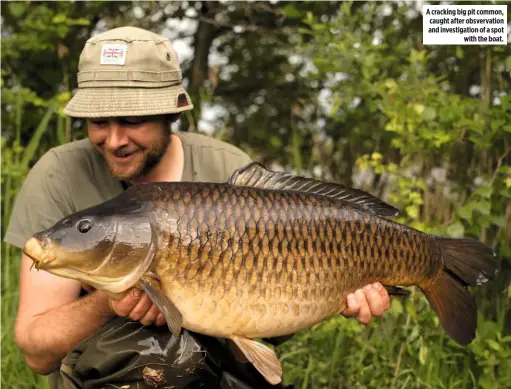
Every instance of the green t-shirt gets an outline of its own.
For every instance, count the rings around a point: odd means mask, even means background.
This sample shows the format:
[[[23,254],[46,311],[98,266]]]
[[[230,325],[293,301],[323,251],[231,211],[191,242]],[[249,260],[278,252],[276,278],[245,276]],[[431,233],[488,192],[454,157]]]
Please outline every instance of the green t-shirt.
[[[47,229],[65,216],[98,204],[114,197],[124,191],[121,182],[112,177],[103,158],[94,148],[88,138],[50,149],[32,168],[22,186],[15,203],[4,240],[13,245],[22,248],[26,240],[35,233]],[[250,162],[248,155],[236,147],[208,136],[194,133],[173,132],[181,139],[184,152],[184,168],[182,181],[193,181],[226,182],[234,171]]]

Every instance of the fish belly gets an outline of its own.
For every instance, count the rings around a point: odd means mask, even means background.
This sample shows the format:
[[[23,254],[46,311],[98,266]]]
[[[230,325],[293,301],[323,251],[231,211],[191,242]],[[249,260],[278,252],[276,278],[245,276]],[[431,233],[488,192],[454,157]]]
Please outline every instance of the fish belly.
[[[309,291],[296,291],[291,287],[282,289],[278,286],[267,285],[263,287],[233,287],[223,291],[216,285],[209,293],[201,289],[198,285],[192,286],[188,283],[175,282],[172,287],[165,291],[183,315],[183,326],[193,331],[213,336],[228,337],[235,335],[252,338],[281,336],[294,333],[303,329],[308,328],[330,316],[337,314],[345,307],[345,296],[340,296],[341,291],[337,288],[316,288],[309,297]],[[280,299],[268,297],[280,294]],[[330,293],[329,297],[324,295]]]

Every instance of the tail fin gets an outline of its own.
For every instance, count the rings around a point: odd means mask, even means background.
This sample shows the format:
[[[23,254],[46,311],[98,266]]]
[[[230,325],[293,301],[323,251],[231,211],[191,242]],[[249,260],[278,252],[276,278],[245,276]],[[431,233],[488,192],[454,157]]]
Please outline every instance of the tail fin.
[[[467,289],[467,285],[481,285],[487,282],[495,276],[499,268],[494,258],[495,254],[492,249],[476,240],[467,238],[458,239],[445,237],[437,237],[436,240],[442,252],[444,263],[444,268],[435,283],[422,288],[426,297],[437,314],[444,329],[454,340],[463,345],[469,344],[474,338],[477,325],[477,309],[474,299]]]

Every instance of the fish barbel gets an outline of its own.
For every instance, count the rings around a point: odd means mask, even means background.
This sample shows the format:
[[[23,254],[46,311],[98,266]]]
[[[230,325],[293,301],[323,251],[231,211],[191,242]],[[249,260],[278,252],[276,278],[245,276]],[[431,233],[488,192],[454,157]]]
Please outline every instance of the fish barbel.
[[[473,239],[432,236],[385,218],[397,214],[396,209],[365,192],[335,184],[269,171],[256,162],[235,172],[227,183],[168,182],[135,185],[114,199],[66,217],[47,230],[36,234],[26,242],[24,252],[32,258],[38,268],[91,285],[117,298],[134,285],[143,288],[165,316],[170,330],[177,336],[183,328],[207,335],[228,338],[271,384],[281,382],[282,369],[274,351],[254,338],[271,338],[292,334],[339,314],[346,308],[347,295],[367,284],[379,282],[388,287],[417,285],[422,289],[446,332],[460,344],[466,345],[474,338],[476,326],[476,305],[466,285],[481,285],[495,276],[497,267],[492,249]]]

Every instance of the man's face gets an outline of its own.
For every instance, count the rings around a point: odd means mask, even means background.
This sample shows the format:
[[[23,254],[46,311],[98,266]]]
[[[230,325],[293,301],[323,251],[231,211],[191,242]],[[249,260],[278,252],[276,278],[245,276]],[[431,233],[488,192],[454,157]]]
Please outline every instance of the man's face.
[[[170,131],[163,116],[145,116],[140,117],[98,118],[87,119],[88,136],[95,147],[104,157],[113,176],[118,179],[128,181],[142,177],[148,173],[162,158],[170,142]]]

